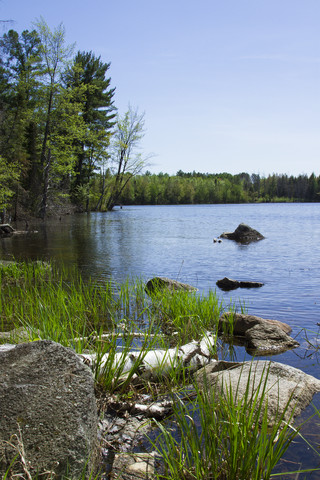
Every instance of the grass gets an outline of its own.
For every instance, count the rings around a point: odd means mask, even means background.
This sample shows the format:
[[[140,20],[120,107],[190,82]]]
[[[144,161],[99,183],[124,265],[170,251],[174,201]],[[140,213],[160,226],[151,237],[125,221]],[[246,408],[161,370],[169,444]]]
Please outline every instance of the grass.
[[[219,318],[223,312],[223,306],[212,290],[206,295],[183,291],[157,290],[149,297],[145,292],[144,282],[138,279],[118,285],[111,281],[99,284],[89,281],[85,283],[76,272],[59,271],[53,266],[40,262],[30,263],[15,263],[0,266],[0,331],[14,329],[10,341],[21,340],[21,334],[27,342],[41,339],[52,340],[83,354],[90,352],[95,354],[93,369],[97,390],[106,395],[115,394],[124,398],[139,396],[139,391],[148,392],[155,398],[160,392],[174,396],[173,415],[169,424],[156,423],[161,434],[154,445],[162,457],[159,479],[199,480],[266,480],[273,476],[272,471],[294,438],[300,435],[300,431],[283,422],[283,416],[279,418],[277,425],[270,431],[267,427],[267,414],[262,405],[262,400],[266,393],[263,381],[259,386],[259,392],[253,397],[247,392],[240,402],[235,403],[230,391],[223,396],[213,396],[195,387],[196,394],[194,400],[187,402],[181,399],[180,392],[191,383],[191,374],[188,366],[181,363],[171,368],[166,376],[159,376],[160,380],[148,380],[133,388],[132,381],[140,372],[144,360],[150,351],[157,348],[167,350],[204,337],[208,331],[217,336]],[[218,340],[209,354],[213,358],[217,356]],[[164,369],[166,359],[164,354],[163,365],[159,364],[159,370]],[[55,477],[48,473],[48,477],[40,476],[47,480]],[[29,478],[26,472],[19,478]],[[5,478],[10,478],[10,468]]]
[[[215,394],[205,388],[201,390],[195,384],[196,396],[188,405],[176,396],[173,415],[170,425],[157,422],[160,433],[157,439],[151,442],[161,458],[159,461],[157,479],[168,480],[267,480],[275,476],[272,472],[294,439],[300,434],[299,429],[292,426],[293,410],[289,422],[284,420],[289,401],[284,412],[278,414],[276,423],[270,429],[266,398],[267,374],[257,387],[253,394],[249,386],[249,380],[245,394],[240,398],[230,389],[226,388],[224,392]],[[295,471],[286,473],[294,475],[303,473]]]
[[[164,290],[156,292],[151,299],[145,294],[143,282],[138,279],[118,285],[110,280],[101,285],[89,281],[85,284],[77,272],[58,272],[55,268],[49,269],[40,262],[35,264],[13,264],[0,268],[1,291],[0,296],[1,311],[0,316],[0,330],[24,327],[28,333],[30,340],[49,339],[60,343],[65,346],[70,346],[80,353],[88,347],[88,337],[109,331],[119,334],[132,333],[135,328],[140,332],[144,330],[157,335],[161,344],[179,345],[202,337],[207,330],[216,330],[218,320],[223,308],[213,291],[206,296],[199,296],[193,293],[183,292],[174,293]],[[166,339],[164,343],[160,335],[164,335]]]

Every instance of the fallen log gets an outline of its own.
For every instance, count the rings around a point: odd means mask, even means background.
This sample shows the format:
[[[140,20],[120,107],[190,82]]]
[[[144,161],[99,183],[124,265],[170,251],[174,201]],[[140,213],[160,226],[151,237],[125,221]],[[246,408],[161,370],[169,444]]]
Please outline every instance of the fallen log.
[[[119,365],[122,369],[122,373],[126,374],[133,368],[137,368],[137,362],[139,362],[139,373],[140,377],[147,377],[151,374],[157,376],[163,376],[167,374],[172,370],[181,367],[189,367],[193,372],[211,362],[214,356],[213,349],[216,343],[216,336],[210,333],[206,333],[200,341],[193,341],[185,345],[176,348],[151,350],[144,353],[131,351],[124,356],[123,352],[119,352],[115,354],[113,360],[115,368]],[[84,353],[79,355],[87,365],[88,364],[93,370],[99,369],[102,372],[108,361],[109,354],[104,354],[101,359],[94,353]]]

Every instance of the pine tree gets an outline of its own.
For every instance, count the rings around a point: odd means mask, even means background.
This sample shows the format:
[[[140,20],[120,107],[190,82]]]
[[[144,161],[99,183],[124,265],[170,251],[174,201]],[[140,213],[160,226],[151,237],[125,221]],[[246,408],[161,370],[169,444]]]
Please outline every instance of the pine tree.
[[[68,69],[64,77],[65,85],[73,89],[81,88],[83,108],[82,109],[82,116],[86,129],[86,134],[82,142],[78,142],[78,148],[75,169],[74,193],[76,194],[80,187],[88,184],[95,170],[101,163],[104,165],[107,158],[107,151],[110,139],[111,131],[115,123],[114,119],[116,114],[113,99],[115,88],[110,88],[111,78],[106,76],[110,67],[110,63],[103,63],[100,57],[96,57],[92,52],[78,52],[74,59],[72,67]]]

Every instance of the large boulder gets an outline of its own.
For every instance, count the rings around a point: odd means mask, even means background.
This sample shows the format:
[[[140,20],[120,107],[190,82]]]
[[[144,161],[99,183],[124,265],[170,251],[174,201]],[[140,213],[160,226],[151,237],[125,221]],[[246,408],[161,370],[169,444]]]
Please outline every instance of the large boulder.
[[[207,365],[197,372],[195,378],[201,388],[208,388],[216,394],[221,394],[227,398],[231,394],[235,403],[241,402],[244,396],[253,397],[257,395],[267,409],[268,413],[268,422],[270,426],[277,422],[281,415],[284,414],[284,421],[290,421],[291,415],[296,416],[310,403],[314,394],[320,391],[320,380],[303,372],[299,369],[276,362],[264,361],[260,361],[247,362],[236,364],[233,362],[219,362]]]
[[[266,319],[256,316],[230,312],[226,312],[220,317],[218,325],[218,332],[227,336],[236,337],[241,340],[245,346],[248,353],[254,355],[274,355],[299,346],[299,343],[288,334],[291,332],[291,327],[287,324],[276,320]]]
[[[225,232],[220,235],[220,238],[235,240],[237,242],[246,244],[247,243],[264,239],[264,236],[256,230],[249,226],[243,223],[239,224],[239,225],[234,232]]]
[[[147,282],[145,289],[148,294],[152,293],[159,290],[166,289],[170,291],[183,290],[192,292],[193,291],[197,291],[197,288],[187,284],[174,280],[170,279],[166,277],[154,277]]]
[[[2,476],[16,455],[18,457],[13,469],[27,470],[31,476],[45,472],[55,472],[58,479],[66,475],[71,479],[86,478],[94,467],[97,454],[97,413],[92,372],[72,350],[50,341],[38,341],[14,346],[0,347],[0,469]]]

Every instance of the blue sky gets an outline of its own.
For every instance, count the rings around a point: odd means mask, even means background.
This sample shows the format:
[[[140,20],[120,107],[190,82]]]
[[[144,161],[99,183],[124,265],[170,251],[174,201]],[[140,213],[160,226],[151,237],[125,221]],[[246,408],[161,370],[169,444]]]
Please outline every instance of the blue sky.
[[[112,84],[116,88],[115,103],[121,114],[130,104],[145,113],[146,133],[141,145],[145,154],[154,153],[149,171],[173,174],[180,170],[216,173],[227,172],[234,174],[244,172],[266,175],[274,173],[293,175],[320,173],[320,0],[132,0],[56,0],[52,2],[41,0],[0,0],[0,19],[13,19],[11,27],[19,32],[32,28],[32,22],[42,16],[52,30],[62,22],[65,26],[67,43],[76,43],[76,50],[92,51],[106,62],[111,62],[110,73]]]

